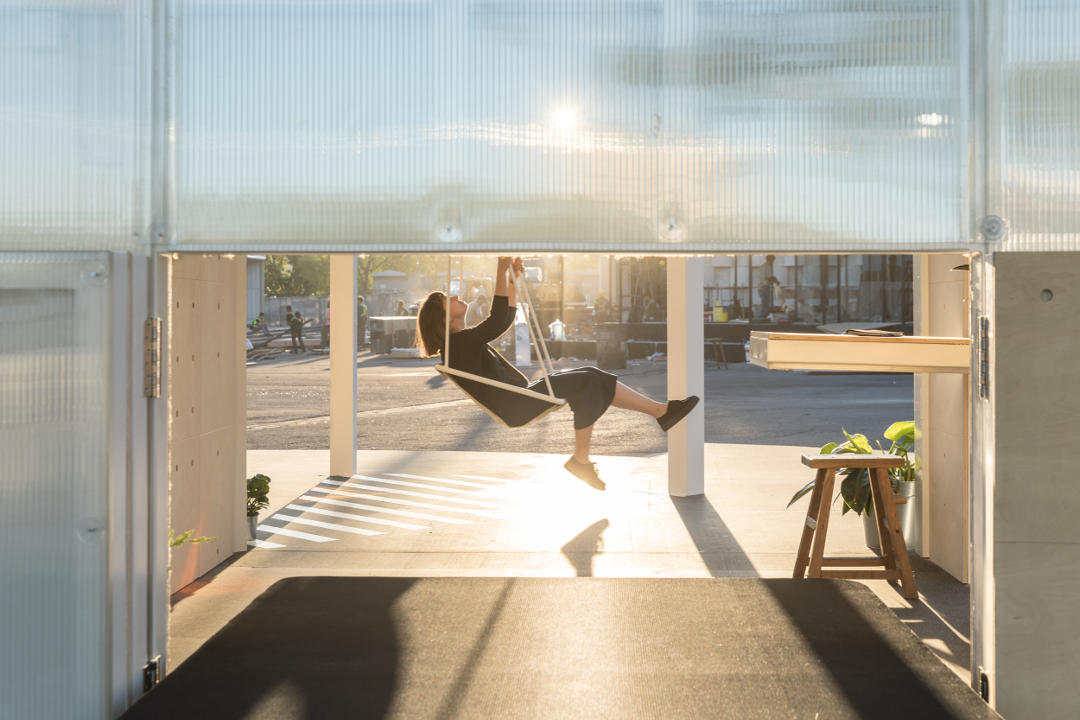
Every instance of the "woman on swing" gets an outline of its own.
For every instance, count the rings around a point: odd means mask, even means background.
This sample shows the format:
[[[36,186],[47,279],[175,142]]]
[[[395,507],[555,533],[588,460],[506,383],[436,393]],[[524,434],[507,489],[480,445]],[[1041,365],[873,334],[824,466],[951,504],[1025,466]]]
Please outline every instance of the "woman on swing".
[[[601,490],[606,487],[589,455],[593,425],[610,405],[651,415],[665,432],[686,416],[698,402],[697,396],[662,403],[640,394],[618,381],[616,376],[595,367],[584,367],[556,372],[548,377],[555,397],[565,398],[574,415],[575,450],[563,467],[592,487]],[[466,327],[465,320],[468,305],[456,296],[449,298],[450,368],[546,394],[546,383],[542,380],[530,385],[527,378],[489,344],[503,334],[515,321],[517,300],[515,286],[507,279],[511,271],[515,277],[523,275],[522,258],[498,257],[494,295],[488,317],[475,326]],[[524,425],[549,406],[541,401],[464,378],[454,379],[482,405],[512,427]],[[427,358],[441,353],[445,364],[446,311],[447,301],[445,293],[435,291],[425,297],[418,314],[418,345]]]

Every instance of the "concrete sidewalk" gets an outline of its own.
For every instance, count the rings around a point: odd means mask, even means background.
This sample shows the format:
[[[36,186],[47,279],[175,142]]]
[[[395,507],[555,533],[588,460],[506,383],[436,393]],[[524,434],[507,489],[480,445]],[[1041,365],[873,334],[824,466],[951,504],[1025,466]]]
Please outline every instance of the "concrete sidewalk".
[[[792,493],[813,477],[798,458],[818,448],[707,444],[705,496],[672,499],[666,492],[666,455],[595,457],[609,489],[602,493],[589,488],[562,469],[563,456],[518,453],[363,451],[358,456],[358,475],[342,486],[327,479],[328,450],[249,450],[248,474],[262,472],[272,477],[271,505],[260,517],[259,547],[236,557],[174,595],[170,624],[169,667],[175,667],[259,594],[280,578],[302,575],[431,576],[790,577],[808,500],[784,508]],[[913,558],[922,601],[913,605],[884,580],[864,582],[953,670],[968,680],[968,588],[929,563]],[[828,554],[866,555],[861,521],[852,514],[841,518],[836,505],[829,527]]]

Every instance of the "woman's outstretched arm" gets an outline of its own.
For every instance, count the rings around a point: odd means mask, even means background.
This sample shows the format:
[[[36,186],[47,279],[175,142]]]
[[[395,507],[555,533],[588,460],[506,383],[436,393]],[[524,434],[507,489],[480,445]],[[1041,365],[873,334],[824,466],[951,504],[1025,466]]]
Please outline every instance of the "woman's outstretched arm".
[[[511,258],[500,256],[497,261],[497,268],[495,276],[495,281],[494,296],[506,296],[508,293],[507,271],[511,263]]]
[[[504,295],[508,297],[510,307],[516,307],[517,293],[513,281],[508,281],[508,273],[513,273],[515,279],[523,275],[523,260],[519,257],[500,256],[498,260],[496,274],[495,296]]]
[[[516,269],[520,272],[522,264],[521,258],[499,257],[498,261],[494,294],[489,316],[483,321],[474,327],[463,330],[458,335],[468,335],[480,342],[489,342],[498,338],[512,325],[516,315],[516,289],[508,283],[507,274],[512,269]]]
[[[516,308],[517,304],[517,289],[516,282],[524,280],[523,269],[523,264],[520,257],[515,257],[509,264],[507,270],[510,274],[510,278],[507,291],[508,299],[508,304],[510,308]]]

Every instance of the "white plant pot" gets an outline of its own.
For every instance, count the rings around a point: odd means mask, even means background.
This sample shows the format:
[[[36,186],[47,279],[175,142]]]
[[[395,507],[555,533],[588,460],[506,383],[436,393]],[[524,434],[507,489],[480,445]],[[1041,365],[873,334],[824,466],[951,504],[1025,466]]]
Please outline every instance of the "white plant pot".
[[[906,545],[909,549],[913,549],[913,540],[915,516],[913,498],[915,494],[918,480],[907,482],[901,482],[899,491],[894,493],[895,497],[906,498],[909,502],[896,506],[899,524],[904,536]],[[865,540],[867,547],[880,553],[880,543],[875,515],[874,516],[872,504],[862,516]]]

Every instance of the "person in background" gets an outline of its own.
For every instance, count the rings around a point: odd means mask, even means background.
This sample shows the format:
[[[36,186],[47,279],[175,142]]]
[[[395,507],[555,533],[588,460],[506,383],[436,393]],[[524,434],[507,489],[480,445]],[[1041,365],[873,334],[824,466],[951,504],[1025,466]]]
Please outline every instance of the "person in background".
[[[363,345],[365,341],[365,336],[368,320],[368,309],[363,296],[358,296],[357,305],[357,346],[359,347]]]
[[[302,335],[302,331],[304,323],[300,311],[291,312],[291,305],[286,307],[290,311],[287,315],[287,321],[289,325],[292,345],[292,350],[296,353],[299,346],[299,352],[307,352]]]
[[[330,343],[330,319],[331,315],[330,302],[328,299],[326,306],[325,317],[325,322],[321,329],[321,344],[324,349],[329,349]]]
[[[395,316],[410,316],[407,308],[402,300],[399,300],[395,312]]]
[[[774,274],[774,255],[767,255],[760,272],[760,279],[757,287],[760,301],[758,313],[758,318],[765,318],[771,313],[774,303],[774,288],[780,284]]]
[[[466,325],[471,326],[479,323],[488,316],[488,305],[486,296],[482,293],[478,293],[477,297],[473,302],[469,304],[469,308],[466,315]]]

